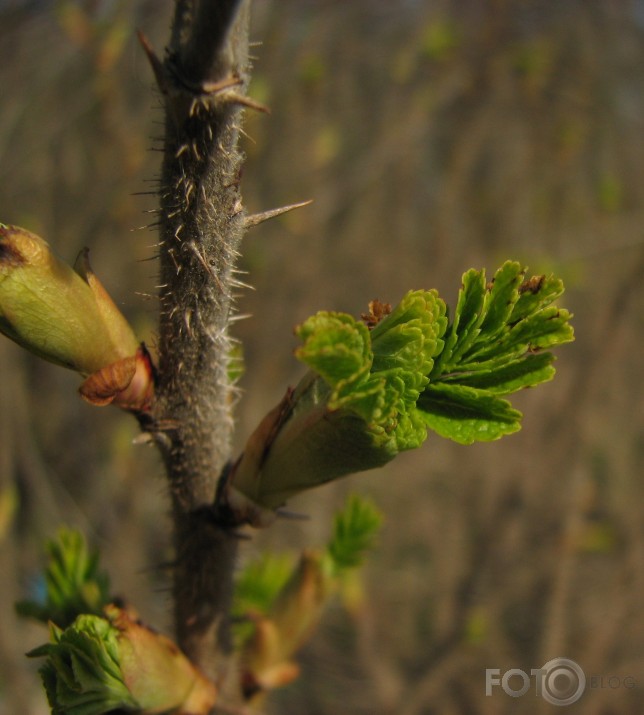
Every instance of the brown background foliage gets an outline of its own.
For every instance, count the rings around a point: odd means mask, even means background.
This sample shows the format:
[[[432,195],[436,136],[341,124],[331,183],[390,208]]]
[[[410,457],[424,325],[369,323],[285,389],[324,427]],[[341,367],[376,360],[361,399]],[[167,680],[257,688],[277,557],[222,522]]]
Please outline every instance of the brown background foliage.
[[[302,497],[290,506],[312,515],[306,524],[279,524],[244,547],[248,557],[264,548],[297,548],[327,539],[331,515],[350,489],[370,494],[386,514],[386,525],[365,574],[365,602],[350,613],[338,604],[302,656],[302,677],[274,699],[271,712],[424,715],[548,712],[554,708],[530,693],[516,701],[500,692],[485,698],[485,668],[536,668],[557,655],[574,659],[591,675],[635,677],[640,687],[593,687],[568,712],[600,715],[640,713],[644,672],[644,551],[641,364],[644,189],[644,9],[641,1],[452,0],[407,1],[255,0],[252,39],[259,41],[251,94],[272,107],[271,117],[248,116],[243,190],[251,212],[313,197],[313,206],[251,231],[241,260],[255,289],[239,297],[239,312],[253,314],[234,328],[246,351],[244,394],[236,410],[240,441],[301,373],[292,356],[292,326],[322,307],[359,313],[373,297],[395,302],[408,288],[435,287],[453,302],[462,271],[516,257],[537,272],[556,270],[567,282],[565,305],[575,312],[576,343],[561,350],[556,381],[516,399],[525,416],[523,432],[493,444],[463,447],[434,438],[381,471],[360,475]],[[154,196],[136,195],[151,188],[158,169],[159,101],[133,29],[143,27],[157,48],[163,47],[171,7],[153,0],[87,1],[0,5],[0,219],[41,233],[67,260],[89,245],[93,266],[148,343],[154,344],[154,229],[132,230],[153,221]],[[45,637],[42,628],[16,620],[12,603],[37,591],[41,544],[62,522],[81,528],[101,549],[116,592],[126,594],[149,622],[167,628],[164,562],[169,558],[165,495],[160,466],[152,450],[133,446],[134,422],[113,410],[92,409],[76,398],[77,377],[45,364],[1,340],[0,362],[0,713],[46,713],[33,665],[21,655]]]

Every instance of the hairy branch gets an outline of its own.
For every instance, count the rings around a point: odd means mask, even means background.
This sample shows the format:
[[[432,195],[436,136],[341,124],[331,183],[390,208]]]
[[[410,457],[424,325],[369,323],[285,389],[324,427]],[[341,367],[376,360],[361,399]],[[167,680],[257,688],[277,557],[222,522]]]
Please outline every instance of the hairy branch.
[[[247,38],[248,0],[177,0],[170,43],[163,63],[156,57],[146,41],[142,40],[165,100],[165,145],[160,187],[160,273],[159,382],[154,414],[155,435],[164,457],[172,495],[176,558],[173,590],[178,644],[215,680],[222,680],[228,645],[226,615],[229,609],[237,537],[213,512],[218,478],[230,457],[232,393],[227,374],[229,347],[228,326],[235,283],[234,266],[245,225],[239,190],[241,156],[237,144],[247,73]]]

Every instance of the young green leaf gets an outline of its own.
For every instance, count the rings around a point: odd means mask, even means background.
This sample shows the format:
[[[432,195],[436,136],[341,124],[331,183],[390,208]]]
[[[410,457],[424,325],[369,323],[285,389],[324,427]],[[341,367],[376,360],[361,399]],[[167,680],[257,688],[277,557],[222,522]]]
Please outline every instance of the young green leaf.
[[[276,557],[258,562],[257,566],[248,568],[243,572],[237,587],[235,613],[241,616],[245,612],[238,606],[246,605],[246,620],[236,632],[241,643],[242,684],[248,697],[287,684],[296,676],[298,667],[291,659],[314,632],[330,600],[340,592],[348,581],[346,577],[361,565],[366,551],[371,548],[381,522],[381,515],[372,503],[356,495],[348,499],[344,507],[335,517],[332,537],[324,551],[306,551],[294,566],[291,560],[281,560]]]
[[[118,632],[106,619],[90,615],[81,616],[64,631],[51,624],[50,633],[51,642],[27,654],[31,657],[48,657],[40,671],[49,703],[54,713],[69,715],[100,715],[120,708],[128,712],[139,710],[139,705],[126,686],[119,662],[118,641]]]
[[[505,329],[506,325],[519,296],[519,288],[526,271],[516,262],[508,261],[497,271],[490,286],[487,288],[483,310],[484,317],[481,323],[477,342],[491,343]]]
[[[544,350],[574,339],[569,312],[552,304],[564,289],[559,278],[539,276],[525,280],[525,270],[517,261],[504,262],[488,284],[484,271],[469,270],[465,273],[453,318],[448,324],[445,305],[434,291],[410,291],[392,311],[375,301],[364,325],[347,314],[322,312],[308,319],[296,331],[302,342],[295,355],[311,370],[265,419],[248,441],[245,453],[233,467],[228,479],[226,498],[237,519],[259,525],[270,523],[273,511],[294,494],[345,475],[383,465],[404,450],[420,447],[430,430],[461,443],[493,440],[520,429],[522,415],[501,397],[553,378],[553,355]]]
[[[521,413],[511,407],[510,403],[487,391],[457,384],[436,383],[426,390],[420,398],[419,403],[426,426],[441,436],[463,444],[470,444],[475,441],[492,441],[520,429]]]
[[[46,547],[49,559],[44,573],[45,589],[45,598],[43,603],[24,601],[17,604],[16,609],[20,615],[32,617],[45,622],[51,622],[62,628],[68,627],[80,614],[101,614],[104,607],[110,600],[108,575],[99,568],[99,555],[97,551],[90,551],[83,536],[79,532],[63,528],[59,531],[55,540],[49,541]]]
[[[334,571],[338,572],[360,566],[367,551],[371,549],[382,522],[382,516],[375,506],[368,500],[357,495],[353,495],[349,498],[342,511],[338,512],[335,516],[333,534],[327,548],[327,553],[330,558]]]
[[[247,564],[240,572],[236,580],[232,614],[235,621],[235,636],[238,641],[244,641],[253,631],[253,623],[250,619],[251,615],[255,616],[259,614],[266,615],[292,573],[294,560],[290,554],[279,554],[265,553],[262,557]]]
[[[382,466],[403,450],[417,447],[426,439],[427,429],[415,404],[427,384],[434,358],[443,348],[442,337],[446,327],[445,306],[434,291],[410,291],[395,309],[370,331],[365,324],[346,314],[321,312],[308,319],[296,331],[303,343],[295,355],[311,369],[277,409],[269,414],[249,440],[244,455],[233,468],[229,483],[228,501],[236,513],[258,525],[270,520],[268,514],[296,493],[351,473]]]
[[[563,282],[553,277],[539,276],[524,280],[525,270],[516,262],[508,261],[498,270],[490,283],[486,285],[485,272],[470,270],[465,274],[454,317],[447,331],[443,353],[436,362],[430,376],[430,382],[418,401],[425,425],[442,436],[467,444],[476,441],[491,441],[520,429],[522,414],[499,397],[551,379],[554,375],[554,355],[540,351],[573,340],[573,330],[569,323],[571,313],[550,304],[563,292]]]
[[[125,611],[110,605],[106,610],[106,617],[82,615],[64,630],[52,624],[50,628],[50,642],[27,653],[31,657],[45,657],[46,661],[40,670],[49,702],[55,715],[102,715],[113,712],[134,712],[146,715],[169,713],[176,715],[208,715],[216,699],[216,689],[170,640],[144,626]]]

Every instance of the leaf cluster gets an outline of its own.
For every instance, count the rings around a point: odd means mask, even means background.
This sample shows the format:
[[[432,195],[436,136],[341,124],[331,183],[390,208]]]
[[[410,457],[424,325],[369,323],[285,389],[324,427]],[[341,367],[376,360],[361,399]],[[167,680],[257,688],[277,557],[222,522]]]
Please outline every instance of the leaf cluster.
[[[442,336],[446,328],[445,305],[434,290],[426,291],[409,291],[395,309],[370,330],[365,324],[344,313],[318,312],[298,328],[297,333],[304,343],[296,352],[296,356],[324,379],[330,389],[327,405],[330,411],[349,411],[359,416],[365,423],[375,445],[395,454],[399,451],[420,446],[426,437],[426,430],[415,406],[428,381],[435,357],[443,348]]]
[[[349,474],[383,466],[402,451],[420,447],[430,430],[462,444],[494,440],[520,429],[522,416],[504,397],[526,387],[532,387],[554,377],[554,357],[547,349],[574,339],[568,311],[553,304],[563,291],[561,279],[539,275],[525,280],[525,269],[516,261],[506,261],[488,283],[484,269],[466,271],[452,319],[436,290],[409,291],[394,309],[374,301],[363,322],[345,313],[319,311],[295,330],[303,342],[294,354],[311,369],[250,436],[244,453],[233,468],[228,485],[228,503],[240,522],[246,521],[259,526],[269,524],[274,511],[297,493]]]
[[[398,306],[370,329],[347,314],[318,312],[297,330],[304,343],[295,355],[325,380],[331,390],[327,404],[330,411],[347,410],[360,416],[377,444],[389,447],[392,454],[419,446],[425,440],[427,428],[458,442],[489,441],[520,429],[521,413],[502,397],[553,378],[553,354],[544,350],[574,339],[568,311],[552,304],[563,292],[563,282],[553,276],[535,276],[525,281],[525,269],[516,261],[506,261],[488,283],[484,269],[466,271],[453,317],[448,322],[449,312],[435,291],[410,291]]]
[[[573,329],[569,322],[571,313],[552,304],[563,292],[563,282],[553,276],[535,276],[525,281],[525,270],[518,262],[508,261],[495,274],[488,284],[484,270],[465,272],[454,315],[446,332],[443,350],[432,368],[428,385],[421,396],[418,404],[427,427],[444,437],[466,444],[476,441],[490,441],[520,429],[522,414],[501,397],[551,379],[555,374],[553,354],[543,350],[573,340]]]
[[[365,555],[373,546],[382,522],[382,515],[371,501],[358,495],[351,495],[341,510],[335,514],[332,534],[325,548],[318,553],[321,567],[327,580],[332,581],[349,571],[358,569],[362,565]],[[288,588],[298,570],[298,564],[290,554],[265,553],[260,558],[247,564],[237,577],[234,598],[233,614],[237,621],[237,635],[239,640],[244,640],[253,630],[252,622],[247,620],[247,616],[268,616],[277,600]],[[330,587],[329,595],[334,591]]]
[[[51,622],[62,628],[66,628],[81,614],[102,614],[104,607],[110,600],[108,575],[99,568],[99,552],[89,549],[82,533],[61,527],[56,538],[49,541],[46,546],[48,561],[44,573],[45,597],[43,602],[27,600],[19,602],[16,606],[17,611],[21,616],[31,617],[46,623]]]
[[[372,549],[375,539],[382,524],[382,516],[373,503],[363,497],[352,495],[347,501],[344,508],[335,515],[332,536],[326,548],[327,553],[335,572],[358,568],[362,563],[367,552]]]
[[[125,684],[119,661],[118,632],[106,619],[92,615],[83,615],[63,631],[52,624],[50,628],[51,642],[30,652],[29,657],[48,657],[40,671],[53,715],[96,715],[118,709],[129,711],[139,710],[139,706]]]

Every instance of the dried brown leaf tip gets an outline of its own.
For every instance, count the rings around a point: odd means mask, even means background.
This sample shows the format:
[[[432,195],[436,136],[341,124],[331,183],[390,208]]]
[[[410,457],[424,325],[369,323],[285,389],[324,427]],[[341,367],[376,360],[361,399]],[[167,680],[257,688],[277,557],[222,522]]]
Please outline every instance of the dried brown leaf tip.
[[[25,258],[11,239],[15,231],[13,227],[4,224],[0,224],[0,265],[7,267],[13,267],[25,262]]]
[[[384,303],[377,299],[370,301],[368,308],[368,313],[361,313],[361,318],[368,328],[372,329],[388,315],[392,312],[392,306],[388,303]]]
[[[546,277],[544,274],[539,276],[534,276],[522,283],[518,290],[520,295],[521,294],[528,292],[535,294],[539,292],[543,285],[545,281]]]
[[[145,345],[141,345],[136,354],[113,363],[92,374],[84,381],[79,390],[82,397],[91,404],[98,406],[113,404],[127,410],[138,412],[144,412],[149,410],[152,402],[154,389],[154,368],[149,354]]]

